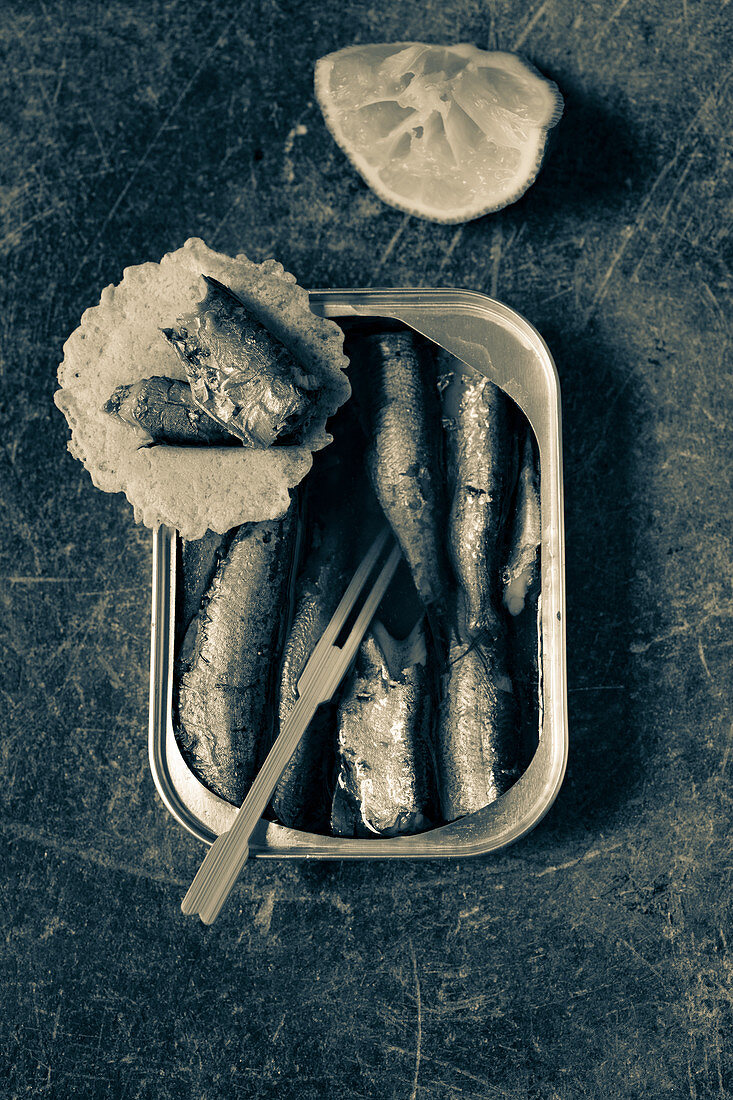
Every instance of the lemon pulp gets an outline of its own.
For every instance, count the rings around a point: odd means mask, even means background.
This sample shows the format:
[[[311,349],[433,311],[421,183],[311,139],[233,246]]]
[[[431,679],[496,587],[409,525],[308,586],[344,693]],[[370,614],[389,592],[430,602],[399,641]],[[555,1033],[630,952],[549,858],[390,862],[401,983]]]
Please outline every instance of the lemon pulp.
[[[315,76],[316,95],[331,133],[370,187],[386,202],[421,217],[443,222],[466,221],[515,201],[528,188],[539,170],[549,129],[559,120],[563,102],[557,87],[514,54],[482,51],[472,45],[434,46],[415,42],[348,47],[318,60]]]

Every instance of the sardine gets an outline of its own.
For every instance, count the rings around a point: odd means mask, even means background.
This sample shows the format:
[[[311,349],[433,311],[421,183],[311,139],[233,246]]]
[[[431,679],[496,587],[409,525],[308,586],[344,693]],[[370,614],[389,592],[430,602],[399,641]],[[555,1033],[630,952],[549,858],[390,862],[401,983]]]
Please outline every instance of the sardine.
[[[204,276],[208,291],[195,312],[179,320],[177,329],[164,329],[162,333],[177,351],[184,365],[195,402],[218,423],[250,447],[263,448],[279,443],[297,441],[314,413],[318,387],[315,377],[304,372],[292,354],[250,311],[229,289],[212,277]]]
[[[296,503],[281,520],[242,524],[216,572],[210,593],[198,617],[191,665],[181,678],[177,694],[177,735],[185,759],[202,782],[222,798],[240,805],[273,740],[274,700],[283,632],[289,601],[289,588],[296,531]]]
[[[512,520],[508,561],[502,575],[504,604],[513,616],[520,614],[524,607],[528,590],[537,576],[538,560],[538,550],[541,543],[541,524],[539,486],[533,450],[531,429],[527,426],[523,449]]]
[[[313,548],[303,575],[299,580],[293,621],[285,647],[280,683],[278,717],[281,728],[298,699],[297,684],[309,657],[323,634],[347,585],[348,532],[334,522],[318,535],[319,545]],[[328,830],[332,779],[335,763],[336,708],[332,701],[319,708],[279,780],[271,804],[276,817],[285,826],[324,832]]]
[[[441,379],[445,433],[447,438],[447,471],[451,505],[449,527],[450,556],[458,586],[454,601],[447,665],[444,676],[438,738],[440,799],[443,817],[448,821],[481,808],[505,792],[517,776],[518,718],[517,703],[509,673],[508,642],[504,610],[501,603],[501,575],[506,534],[506,521],[515,468],[515,443],[508,400],[502,392],[483,375],[443,354],[440,358],[441,371],[448,365],[450,376]]]
[[[446,586],[443,544],[442,487],[440,472],[440,409],[435,386],[431,384],[432,364],[425,366],[420,357],[414,334],[406,331],[364,336],[359,341],[360,360],[353,380],[357,400],[364,416],[367,435],[366,466],[377,497],[410,566],[417,591],[426,607],[441,601]]]
[[[210,586],[217,568],[231,539],[231,533],[223,535],[209,530],[201,540],[182,540],[176,586],[176,637],[179,663],[188,664],[192,655],[195,638],[195,629],[188,631],[201,608],[203,600]],[[181,645],[188,632],[189,646]],[[188,649],[188,657],[183,653],[183,649]]]
[[[442,816],[448,822],[484,807],[506,792],[518,776],[517,767],[518,738],[516,721],[517,711],[512,685],[503,666],[496,668],[490,647],[477,640],[467,644],[455,640],[450,649],[441,705],[437,747],[439,791]]]
[[[336,531],[339,552],[347,551],[351,565],[354,569],[384,525],[385,517],[365,470],[366,437],[353,403],[349,401],[327,425],[334,441],[330,446],[314,454],[313,468],[307,479],[306,508],[326,538]],[[408,634],[422,613],[423,607],[415,588],[411,571],[406,561],[402,558],[389,588],[375,615],[393,636],[402,639]]]
[[[194,400],[189,383],[156,375],[131,384],[119,386],[104,405],[104,411],[116,415],[125,422],[143,429],[151,435],[153,443],[164,443],[176,445],[217,445],[238,444],[239,440],[202,410]]]
[[[429,825],[430,799],[429,761],[431,756],[429,698],[424,637],[420,624],[404,643],[397,643],[376,620],[360,647],[354,672],[339,705],[339,771],[331,816],[332,831],[339,836],[393,835],[418,832]]]
[[[443,421],[447,442],[447,478],[451,502],[449,522],[449,552],[461,596],[458,612],[458,632],[461,640],[467,643],[481,635],[499,635],[500,584],[506,515],[512,480],[514,447],[507,397],[480,372],[462,364],[454,372],[449,386],[443,388]],[[454,357],[441,355],[440,366],[456,366]]]

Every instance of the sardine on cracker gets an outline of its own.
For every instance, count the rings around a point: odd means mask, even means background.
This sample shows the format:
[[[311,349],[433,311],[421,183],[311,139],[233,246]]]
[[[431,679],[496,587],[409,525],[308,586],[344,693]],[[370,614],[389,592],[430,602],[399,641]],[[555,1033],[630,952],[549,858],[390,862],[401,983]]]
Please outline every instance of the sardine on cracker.
[[[225,430],[250,447],[267,447],[284,441],[295,442],[303,439],[309,419],[318,412],[319,378],[304,372],[289,349],[272,335],[228,288],[209,276],[204,276],[209,291],[192,316],[181,318],[178,329],[163,333],[178,351],[189,381],[192,398],[200,409]]]
[[[317,316],[310,311],[308,293],[273,259],[255,265],[243,253],[233,258],[209,249],[203,241],[194,237],[159,261],[125,269],[120,285],[105,288],[98,305],[85,311],[80,324],[66,342],[54,401],[65,415],[72,432],[68,450],[83,462],[97,487],[109,492],[123,491],[134,508],[135,519],[152,528],[164,524],[177,529],[185,539],[201,538],[208,529],[222,533],[244,522],[269,520],[283,515],[290,504],[290,491],[311,469],[313,452],[332,442],[324,424],[350,396],[341,329],[333,322]],[[267,331],[290,352],[310,382],[314,404],[297,445],[256,448],[232,446],[197,447],[156,444],[146,430],[104,409],[117,388],[157,376],[187,382],[180,354],[164,334],[177,329],[180,318],[194,313],[209,291],[205,275],[228,287]]]

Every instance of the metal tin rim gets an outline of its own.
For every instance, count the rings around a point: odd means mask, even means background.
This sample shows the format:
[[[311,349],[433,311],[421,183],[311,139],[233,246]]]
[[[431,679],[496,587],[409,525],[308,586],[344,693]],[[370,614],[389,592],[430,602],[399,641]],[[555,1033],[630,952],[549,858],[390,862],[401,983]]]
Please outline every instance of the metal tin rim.
[[[478,292],[452,289],[367,288],[311,290],[311,308],[327,317],[384,317],[400,320],[486,374],[518,403],[530,420],[540,448],[543,539],[542,602],[542,687],[544,706],[539,748],[526,771],[506,795],[481,811],[417,836],[360,840],[320,836],[261,821],[252,838],[251,854],[273,858],[373,858],[463,856],[484,854],[515,842],[536,826],[554,803],[565,773],[568,746],[566,684],[563,501],[559,379],[549,349],[536,329],[516,311]],[[189,833],[208,844],[231,823],[237,810],[210,793],[188,771],[177,749],[171,721],[173,620],[175,585],[175,532],[160,527],[153,535],[149,761],[155,785],[168,811]],[[532,371],[515,370],[523,353],[535,362]],[[493,324],[492,360],[484,335]],[[502,373],[502,355],[514,364]],[[502,339],[515,347],[501,349]]]

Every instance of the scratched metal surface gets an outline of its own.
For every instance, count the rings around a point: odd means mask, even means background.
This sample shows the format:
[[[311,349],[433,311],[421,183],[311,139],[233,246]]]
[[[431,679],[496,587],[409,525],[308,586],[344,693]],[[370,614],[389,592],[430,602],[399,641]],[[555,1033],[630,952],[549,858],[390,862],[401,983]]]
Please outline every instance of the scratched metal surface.
[[[0,13],[0,128],[2,621],[0,838],[3,933],[0,1052],[9,1097],[390,1097],[450,1100],[731,1095],[729,997],[730,534],[727,219],[725,183],[731,17],[725,5],[705,0],[406,2],[218,3],[6,0]],[[544,333],[560,369],[564,400],[571,754],[568,779],[548,819],[518,846],[492,859],[428,865],[250,865],[228,909],[210,932],[179,915],[178,902],[203,852],[160,808],[148,772],[145,746],[149,595],[149,533],[135,528],[124,500],[99,493],[65,450],[66,426],[50,402],[64,338],[125,265],[160,256],[193,233],[219,248],[277,257],[307,286],[448,285],[488,291],[526,315]],[[563,89],[567,109],[544,172],[519,204],[462,228],[434,226],[388,209],[368,192],[326,134],[310,90],[314,58],[349,42],[413,37],[520,48]]]

